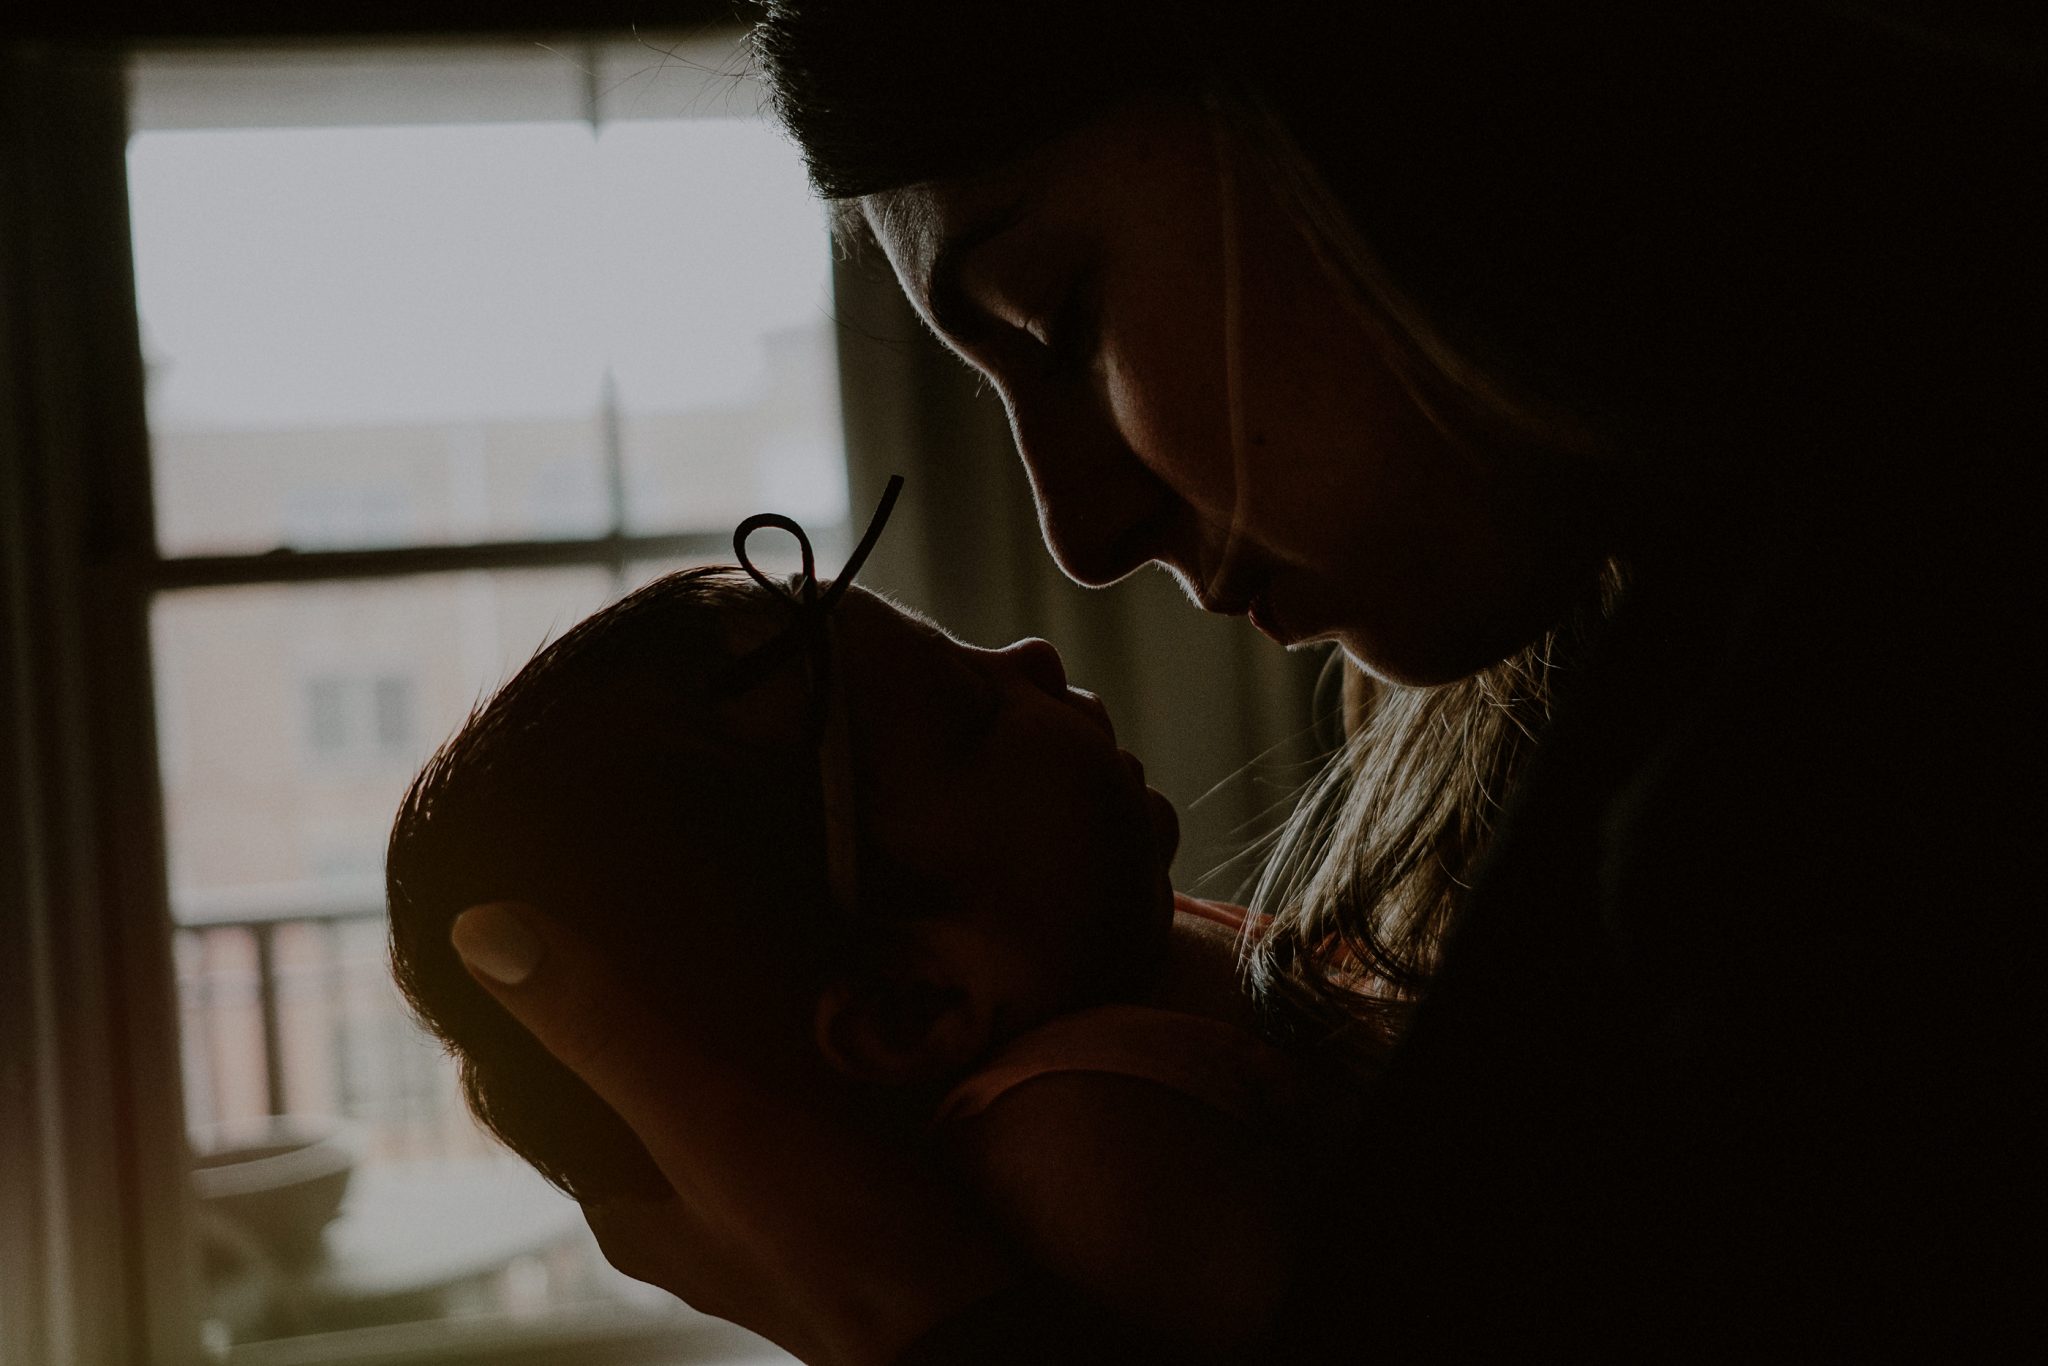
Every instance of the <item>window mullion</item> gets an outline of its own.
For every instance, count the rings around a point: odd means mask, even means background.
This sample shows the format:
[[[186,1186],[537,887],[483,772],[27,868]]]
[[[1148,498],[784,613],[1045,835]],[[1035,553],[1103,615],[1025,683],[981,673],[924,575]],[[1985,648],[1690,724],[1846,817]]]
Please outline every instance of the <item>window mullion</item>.
[[[628,495],[624,464],[622,424],[615,369],[608,361],[604,370],[601,391],[601,436],[608,505],[610,539],[614,552],[609,562],[614,592],[625,590],[629,556],[624,544],[628,526]],[[592,35],[582,45],[582,63],[584,114],[594,144],[603,132],[604,89],[602,75],[603,42]]]
[[[729,552],[730,538],[726,533],[690,532],[557,541],[522,541],[344,551],[274,552],[269,554],[183,557],[149,562],[139,576],[151,587],[160,591],[273,583],[301,583],[384,578],[481,570],[522,570],[590,566],[615,568],[628,561],[715,555]]]

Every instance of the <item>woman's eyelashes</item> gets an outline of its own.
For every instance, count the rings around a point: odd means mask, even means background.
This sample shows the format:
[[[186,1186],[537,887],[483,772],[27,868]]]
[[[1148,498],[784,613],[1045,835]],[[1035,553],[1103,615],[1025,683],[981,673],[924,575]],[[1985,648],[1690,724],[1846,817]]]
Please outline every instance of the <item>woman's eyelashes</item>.
[[[1024,329],[1038,347],[1042,360],[1041,376],[1062,377],[1085,371],[1093,360],[1099,316],[1098,297],[1093,277],[1084,273],[1072,278],[1049,306],[1037,311]]]

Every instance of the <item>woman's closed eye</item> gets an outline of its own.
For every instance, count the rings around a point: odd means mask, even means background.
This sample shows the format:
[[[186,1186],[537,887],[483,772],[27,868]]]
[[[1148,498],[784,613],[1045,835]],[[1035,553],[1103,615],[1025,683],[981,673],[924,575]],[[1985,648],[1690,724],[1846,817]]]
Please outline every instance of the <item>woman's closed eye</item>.
[[[1039,347],[1043,360],[1042,377],[1060,377],[1084,372],[1091,364],[1096,345],[1099,316],[1099,291],[1092,273],[1074,276],[1046,307],[1035,311],[1023,329]]]

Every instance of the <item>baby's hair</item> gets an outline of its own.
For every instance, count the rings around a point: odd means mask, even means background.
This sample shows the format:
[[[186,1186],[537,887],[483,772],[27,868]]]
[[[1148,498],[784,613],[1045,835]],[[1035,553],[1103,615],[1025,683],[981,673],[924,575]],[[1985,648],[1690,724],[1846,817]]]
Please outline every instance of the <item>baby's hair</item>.
[[[469,975],[449,945],[451,923],[468,906],[489,901],[526,901],[571,925],[657,994],[660,965],[685,962],[708,917],[724,917],[770,953],[790,953],[794,971],[834,939],[822,861],[823,829],[816,753],[794,725],[765,739],[742,739],[725,723],[719,678],[745,640],[778,630],[792,609],[734,568],[685,570],[653,582],[577,625],[539,653],[470,717],[415,778],[398,812],[389,842],[386,875],[394,977],[417,1018],[457,1058],[467,1104],[484,1125],[561,1189],[581,1200],[666,1194],[666,1184],[632,1131],[582,1082],[539,1047]],[[744,897],[695,895],[713,862],[745,871]]]

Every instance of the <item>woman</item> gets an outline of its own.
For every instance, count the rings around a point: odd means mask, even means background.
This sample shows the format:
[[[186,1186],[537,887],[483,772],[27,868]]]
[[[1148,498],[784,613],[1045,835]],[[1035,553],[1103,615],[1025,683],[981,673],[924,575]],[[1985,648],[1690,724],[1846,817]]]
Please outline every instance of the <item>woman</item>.
[[[1991,26],[1932,28],[1902,6],[1642,7],[1589,19],[1582,6],[1387,6],[1340,33],[1318,6],[1259,6],[1250,32],[1201,5],[790,4],[771,5],[759,42],[775,97],[824,194],[880,245],[923,315],[1006,399],[1053,556],[1084,583],[1163,562],[1206,610],[1244,613],[1281,640],[1333,639],[1379,688],[1342,767],[1307,805],[1265,893],[1283,919],[1258,966],[1262,984],[1372,1025],[1394,1045],[1319,1257],[1255,1359],[1828,1355],[1994,1334],[2018,1315],[2021,1235],[2040,1210],[2022,1125],[2044,1075],[2022,985],[2039,960],[2018,851],[2038,815],[2038,757],[2012,737],[2039,631],[2016,480],[2036,423],[2038,185],[2020,142],[2039,55]],[[714,1058],[675,1059],[573,940],[532,908],[490,907],[465,916],[458,945],[504,1003],[634,1126],[679,1193],[668,1205],[588,1211],[616,1263],[820,1362],[1134,1360],[1148,1353],[1029,1282],[952,1194],[876,1155],[860,1192],[818,1184],[804,1154],[864,1143],[831,1114],[766,1115]]]

